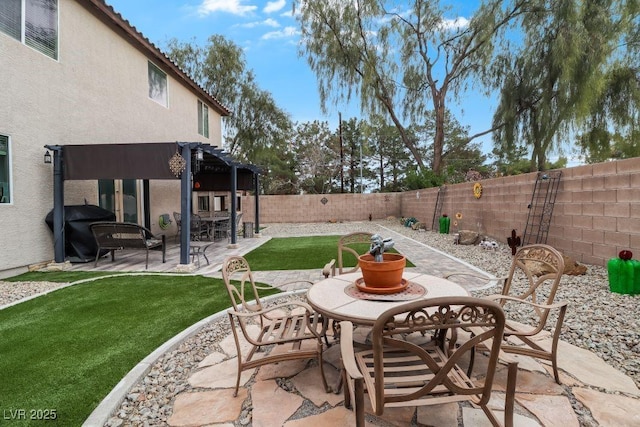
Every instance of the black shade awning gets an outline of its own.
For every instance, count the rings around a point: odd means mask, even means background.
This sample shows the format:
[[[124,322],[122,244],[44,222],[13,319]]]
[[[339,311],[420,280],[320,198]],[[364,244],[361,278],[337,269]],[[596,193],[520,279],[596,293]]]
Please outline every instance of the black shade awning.
[[[169,163],[171,158],[181,151],[182,142],[151,142],[149,143],[129,143],[70,145],[62,146],[63,157],[64,161],[63,174],[65,180],[131,179],[167,179],[174,180],[180,178],[170,171]],[[253,175],[261,172],[256,166],[237,163],[230,155],[215,147],[207,144],[186,143],[203,148],[204,160],[200,162],[194,181],[199,181],[202,188],[196,189],[213,191],[230,189],[230,173],[232,165],[236,165],[236,172],[238,180],[238,190],[249,190],[253,188],[252,183]]]
[[[177,151],[177,143],[140,143],[138,144],[99,144],[77,145],[66,145],[62,147],[64,163],[64,180],[72,180],[119,179],[179,179],[171,171],[169,167],[169,160]]]

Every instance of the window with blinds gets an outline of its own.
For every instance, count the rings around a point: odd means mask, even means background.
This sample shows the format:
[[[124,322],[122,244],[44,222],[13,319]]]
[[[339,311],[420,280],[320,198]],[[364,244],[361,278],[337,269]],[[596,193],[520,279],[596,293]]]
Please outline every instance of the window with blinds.
[[[0,31],[54,59],[58,60],[58,0],[1,0],[0,5]]]
[[[198,100],[198,133],[204,137],[209,138],[209,131],[208,110],[208,106],[202,102],[203,101]]]

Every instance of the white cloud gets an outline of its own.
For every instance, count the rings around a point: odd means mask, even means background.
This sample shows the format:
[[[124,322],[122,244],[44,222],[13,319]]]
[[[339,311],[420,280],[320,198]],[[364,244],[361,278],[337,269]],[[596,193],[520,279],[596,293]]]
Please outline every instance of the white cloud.
[[[269,18],[263,21],[255,21],[247,23],[234,25],[234,27],[247,28],[255,28],[261,26],[266,26],[275,28],[279,28],[281,26],[280,25],[276,20]]]
[[[264,21],[263,20],[263,24],[271,27],[276,28],[280,27],[280,24],[275,20],[271,18],[269,18]]]
[[[198,8],[198,13],[201,15],[207,15],[216,12],[225,12],[237,15],[245,15],[251,13],[257,9],[257,6],[242,5],[243,0],[203,0],[202,4]]]
[[[467,19],[463,17],[457,17],[459,18],[451,19],[443,19],[441,23],[441,28],[444,30],[453,30],[468,27],[470,21]]]
[[[276,12],[280,10],[285,6],[286,2],[286,0],[277,0],[273,1],[269,1],[263,10],[266,13],[271,13]]]
[[[262,37],[263,40],[289,38],[295,36],[299,34],[299,32],[296,27],[292,26],[288,26],[280,30],[266,33]]]

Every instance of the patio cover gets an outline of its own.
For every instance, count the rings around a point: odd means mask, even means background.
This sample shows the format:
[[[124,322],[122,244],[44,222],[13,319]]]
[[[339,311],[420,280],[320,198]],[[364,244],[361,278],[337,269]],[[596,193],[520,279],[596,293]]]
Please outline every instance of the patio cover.
[[[169,167],[170,159],[179,152],[186,161],[185,171],[193,171],[193,182],[199,191],[229,191],[233,194],[238,190],[255,190],[255,229],[259,230],[258,176],[261,171],[256,166],[239,163],[227,153],[217,147],[198,142],[149,142],[125,144],[126,143],[44,146],[54,152],[54,228],[55,262],[65,262],[64,246],[60,242],[64,242],[64,180],[133,179],[149,180],[154,179],[181,179],[181,212],[184,218],[190,218],[192,184],[191,173],[183,173],[176,176]],[[181,264],[187,264],[189,259],[189,223],[182,227],[181,246]],[[232,222],[232,244],[236,243],[236,223]],[[236,215],[235,197],[231,197],[231,214]],[[195,154],[197,150],[203,151],[203,160],[195,160]]]
[[[70,145],[62,146],[64,161],[63,176],[65,180],[129,179],[170,180],[181,179],[173,174],[169,167],[169,160],[176,152],[180,152],[181,143],[171,142],[123,144],[102,144]],[[199,183],[198,191],[228,191],[231,185],[230,178],[231,164],[235,164],[237,169],[237,190],[253,190],[253,174],[259,173],[259,169],[251,165],[240,164],[220,149],[206,144],[200,144],[204,154],[204,160],[193,181]]]

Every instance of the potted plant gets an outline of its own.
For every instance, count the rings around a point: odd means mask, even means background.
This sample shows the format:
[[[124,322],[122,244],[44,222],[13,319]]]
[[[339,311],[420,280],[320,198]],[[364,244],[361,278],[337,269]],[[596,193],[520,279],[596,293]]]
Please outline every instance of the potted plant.
[[[394,244],[393,239],[383,239],[377,233],[370,238],[372,242],[369,253],[359,256],[359,265],[363,275],[362,280],[363,283],[358,286],[361,290],[379,293],[390,293],[400,291],[407,287],[407,283],[402,277],[404,269],[406,265],[406,259],[403,255],[395,253],[386,253],[385,251],[392,248]]]

